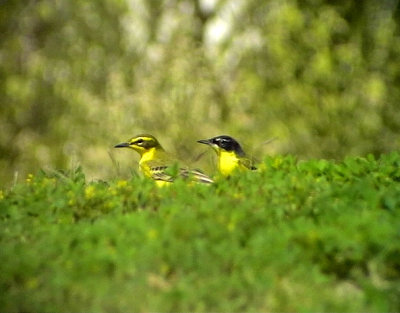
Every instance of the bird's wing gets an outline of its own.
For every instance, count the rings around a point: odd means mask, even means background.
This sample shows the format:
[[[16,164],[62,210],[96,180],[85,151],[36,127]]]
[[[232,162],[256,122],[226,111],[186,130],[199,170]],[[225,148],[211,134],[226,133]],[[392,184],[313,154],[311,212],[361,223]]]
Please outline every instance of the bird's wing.
[[[151,178],[155,180],[159,180],[168,182],[172,182],[173,180],[173,176],[166,172],[169,167],[169,163],[165,160],[159,159],[161,160],[153,160],[146,162],[145,166],[145,170]]]
[[[196,182],[205,183],[209,184],[214,182],[213,180],[201,171],[197,169],[180,168],[179,171],[179,176],[184,178],[186,179],[188,178]]]
[[[151,177],[155,180],[160,180],[170,182],[174,181],[178,176],[185,179],[189,179],[196,182],[205,183],[213,183],[213,180],[199,170],[195,169],[190,169],[185,167],[179,168],[177,163],[170,160],[154,160],[147,163],[150,169]]]
[[[252,160],[244,157],[245,158],[240,158],[239,160],[239,164],[244,167],[251,170],[255,170],[258,168],[256,167],[255,167]]]

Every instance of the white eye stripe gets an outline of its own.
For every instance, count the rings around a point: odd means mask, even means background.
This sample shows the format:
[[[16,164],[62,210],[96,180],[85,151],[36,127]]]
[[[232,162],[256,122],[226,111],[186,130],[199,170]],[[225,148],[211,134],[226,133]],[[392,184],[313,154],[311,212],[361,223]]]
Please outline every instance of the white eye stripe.
[[[216,143],[220,144],[224,144],[228,143],[228,140],[224,139],[218,139],[217,138]]]

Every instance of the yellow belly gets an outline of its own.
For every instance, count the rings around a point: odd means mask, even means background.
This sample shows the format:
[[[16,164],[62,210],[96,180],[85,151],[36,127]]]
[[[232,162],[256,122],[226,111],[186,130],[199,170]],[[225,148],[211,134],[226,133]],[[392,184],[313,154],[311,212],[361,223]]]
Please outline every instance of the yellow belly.
[[[155,180],[157,187],[162,187],[171,185],[171,182],[159,180]]]

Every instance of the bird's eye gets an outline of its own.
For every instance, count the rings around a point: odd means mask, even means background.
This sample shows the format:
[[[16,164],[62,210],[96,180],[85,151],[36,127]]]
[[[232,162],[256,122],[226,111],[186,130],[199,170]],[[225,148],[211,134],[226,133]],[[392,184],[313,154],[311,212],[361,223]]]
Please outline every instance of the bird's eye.
[[[143,139],[139,139],[134,143],[137,144],[141,144],[145,141]]]
[[[220,139],[218,142],[221,147],[224,147],[227,143],[228,141],[225,139]]]

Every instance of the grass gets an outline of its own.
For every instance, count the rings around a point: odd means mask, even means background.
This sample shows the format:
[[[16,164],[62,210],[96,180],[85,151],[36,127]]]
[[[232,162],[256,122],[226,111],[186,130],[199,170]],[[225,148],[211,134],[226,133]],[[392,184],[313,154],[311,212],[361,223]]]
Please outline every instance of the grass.
[[[190,185],[181,180],[166,188],[157,188],[151,181],[135,176],[130,181],[87,182],[81,168],[70,172],[40,173],[28,176],[26,182],[0,192],[0,311],[12,312],[25,311],[56,312],[87,311],[95,312],[170,311],[294,311],[299,312],[322,311],[399,311],[400,304],[400,155],[394,153],[378,158],[348,158],[339,163],[323,160],[298,161],[291,156],[267,158],[261,165],[261,170],[219,181],[212,186]]]

